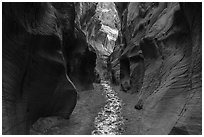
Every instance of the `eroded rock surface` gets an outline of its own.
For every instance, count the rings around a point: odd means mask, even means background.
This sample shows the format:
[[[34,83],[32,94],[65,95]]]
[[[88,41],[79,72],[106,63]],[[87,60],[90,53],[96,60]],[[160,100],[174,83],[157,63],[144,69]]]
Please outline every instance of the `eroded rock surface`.
[[[3,38],[2,46],[3,52],[2,59],[3,73],[2,98],[3,126],[2,130],[3,134],[29,134],[29,130],[32,124],[41,117],[56,116],[60,116],[67,119],[71,114],[77,102],[77,92],[84,90],[93,89],[93,82],[95,78],[95,74],[94,72],[96,61],[96,54],[92,51],[90,51],[84,33],[74,25],[75,19],[75,10],[74,3],[3,3],[3,24]]]
[[[202,71],[201,54],[201,11],[202,7],[200,3],[129,3],[128,6],[121,6],[121,3],[116,3],[119,8],[122,26],[121,27],[122,35],[124,40],[120,58],[121,88],[126,92],[138,94],[138,97],[135,98],[135,109],[140,112],[141,119],[139,120],[141,127],[138,132],[141,134],[201,134],[202,124],[202,114],[201,75]]]
[[[124,103],[120,112],[124,119],[124,134],[202,134],[202,77],[202,45],[202,3],[188,3],[138,2],[110,3],[86,2],[66,3],[62,3],[3,3],[3,14],[2,18],[3,30],[3,42],[2,46],[3,52],[2,70],[3,78],[2,106],[3,118],[3,134],[30,134],[54,134],[90,134],[94,129],[94,119],[99,111],[105,104],[101,89],[97,89],[90,91],[87,89],[92,89],[94,81],[100,83],[102,77],[106,81],[111,81],[108,86],[115,86],[113,90]]]

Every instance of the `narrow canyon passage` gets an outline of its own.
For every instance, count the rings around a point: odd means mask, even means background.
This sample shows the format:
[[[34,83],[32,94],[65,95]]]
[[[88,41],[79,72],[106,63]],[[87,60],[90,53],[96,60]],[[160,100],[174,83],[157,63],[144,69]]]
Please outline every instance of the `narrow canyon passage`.
[[[121,113],[122,105],[122,100],[117,96],[117,92],[110,86],[110,81],[101,80],[101,84],[103,88],[103,94],[105,94],[106,98],[106,103],[105,105],[98,114],[94,121],[96,130],[92,131],[92,135],[118,135],[122,134],[123,130],[124,119],[123,118]]]
[[[94,84],[94,90],[86,91],[79,93],[80,97],[72,114],[69,119],[65,119],[58,117],[53,117],[41,118],[32,126],[31,131],[31,135],[121,135],[119,134],[126,135],[132,135],[139,134],[138,130],[140,127],[139,120],[141,115],[134,109],[134,99],[138,95],[133,95],[127,94],[120,90],[118,86],[110,87],[113,85],[107,80],[102,80],[101,83]]]
[[[105,80],[101,80],[101,84],[95,84],[95,89],[92,91],[85,91],[90,93],[88,94],[84,93],[80,93],[80,98],[72,115],[69,120],[67,120],[57,117],[52,117],[42,118],[37,121],[33,126],[31,130],[31,134],[52,134],[50,135],[58,134],[87,135],[120,135],[124,133],[124,119],[122,115],[122,107],[124,104],[120,98],[119,99],[118,94],[110,85],[110,81]]]
[[[2,2],[2,135],[22,135],[26,134],[35,135],[156,135],[197,135],[202,134],[202,3],[174,2],[94,2],[21,2],[17,3],[7,2]]]

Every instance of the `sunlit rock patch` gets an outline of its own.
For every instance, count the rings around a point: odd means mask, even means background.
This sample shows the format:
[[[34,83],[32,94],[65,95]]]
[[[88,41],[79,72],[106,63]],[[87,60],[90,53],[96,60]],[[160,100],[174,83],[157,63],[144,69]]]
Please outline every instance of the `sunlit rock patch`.
[[[121,114],[122,106],[122,100],[118,98],[117,93],[110,87],[110,83],[111,82],[102,80],[101,83],[101,84],[103,87],[103,94],[107,95],[106,96],[106,104],[98,114],[96,118],[95,119],[95,128],[97,128],[93,131],[92,132],[93,135],[118,135],[122,134],[123,130],[124,119],[123,118]]]
[[[100,2],[96,3],[84,3],[76,4],[77,6],[76,11],[78,15],[76,21],[77,24],[81,24],[78,26],[81,26],[82,30],[86,36],[86,39],[89,44],[95,51],[100,53],[101,54],[108,56],[112,53],[115,46],[115,42],[118,36],[118,35],[120,28],[120,23],[117,11],[113,2]],[[88,7],[90,8],[83,8],[85,7],[89,6]]]
[[[96,15],[100,21],[101,25],[100,31],[106,34],[106,41],[103,45],[103,48],[109,56],[112,53],[115,45],[115,42],[118,36],[118,29],[120,29],[116,27],[120,27],[116,25],[118,24],[118,25],[120,24],[119,21],[118,15],[116,10],[115,7],[114,3],[110,2],[101,2],[97,4]]]

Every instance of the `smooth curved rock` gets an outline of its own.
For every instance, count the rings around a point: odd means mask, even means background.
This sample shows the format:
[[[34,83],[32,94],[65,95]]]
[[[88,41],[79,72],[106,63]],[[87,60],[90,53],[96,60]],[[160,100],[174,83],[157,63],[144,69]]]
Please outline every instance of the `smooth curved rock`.
[[[95,79],[95,74],[94,72],[96,60],[96,54],[89,50],[85,35],[83,33],[80,29],[76,30],[77,26],[74,26],[75,16],[75,10],[74,3],[3,3],[3,75],[3,104],[3,134],[29,134],[29,129],[34,122],[40,117],[55,116],[60,116],[65,118],[69,118],[76,104],[77,98],[77,91],[93,88],[92,84]]]
[[[140,134],[201,134],[202,129],[201,100],[201,73],[202,75],[201,66],[201,17],[201,3],[129,3],[127,7],[124,10],[121,5],[118,10],[124,12],[118,12],[120,13],[122,28],[122,34],[126,42],[122,49],[121,55],[126,57],[126,63],[120,62],[120,73],[125,75],[127,82],[132,81],[129,91],[139,91],[135,106],[136,109],[141,112],[141,119],[138,121],[141,125]],[[121,82],[123,88],[125,83],[121,76]],[[140,54],[139,53],[141,49],[141,59],[137,60]],[[141,84],[137,84],[140,80]],[[139,65],[140,63],[145,65]],[[123,89],[127,92],[127,89]]]

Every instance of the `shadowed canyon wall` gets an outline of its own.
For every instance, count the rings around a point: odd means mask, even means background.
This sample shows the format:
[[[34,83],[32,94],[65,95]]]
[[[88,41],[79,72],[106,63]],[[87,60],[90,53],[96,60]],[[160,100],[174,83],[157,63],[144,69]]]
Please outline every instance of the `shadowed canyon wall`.
[[[95,74],[94,72],[96,60],[96,54],[89,50],[84,33],[74,25],[75,19],[75,8],[74,3],[3,3],[3,42],[2,46],[3,52],[3,59],[2,63],[3,69],[3,94],[3,111],[3,134],[29,134],[30,127],[39,117],[54,116],[61,116],[68,119],[76,104],[77,98],[77,91],[86,90],[92,88],[92,84],[95,78]]]

